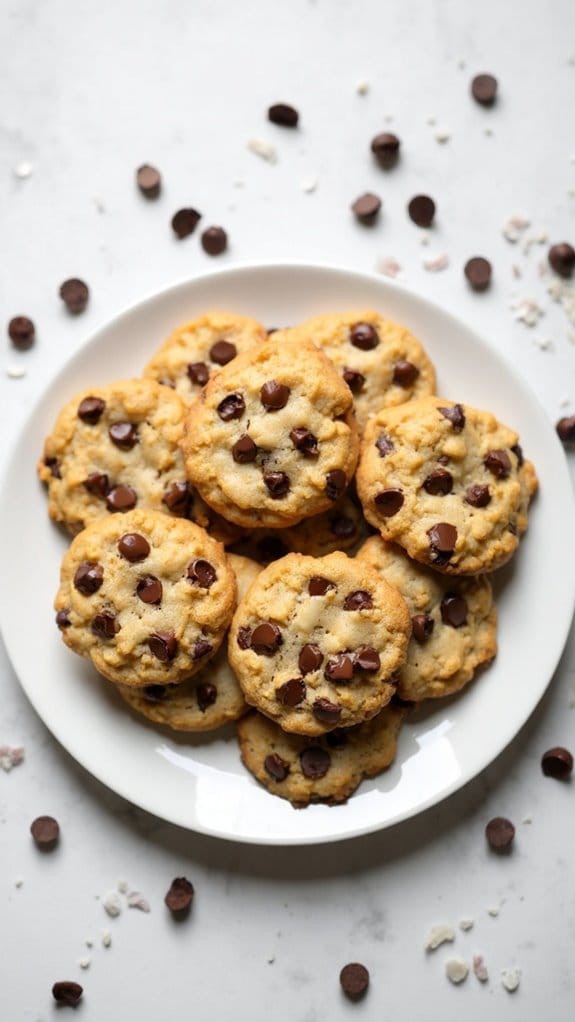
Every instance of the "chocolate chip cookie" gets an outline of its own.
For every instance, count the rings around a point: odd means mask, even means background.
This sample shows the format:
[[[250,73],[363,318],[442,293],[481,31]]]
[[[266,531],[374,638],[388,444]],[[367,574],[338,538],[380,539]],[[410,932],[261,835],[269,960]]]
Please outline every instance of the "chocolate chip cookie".
[[[400,594],[365,563],[350,559],[344,553],[334,553],[319,559],[292,553],[264,568],[238,607],[231,626],[228,646],[229,658],[247,701],[287,731],[305,735],[319,735],[340,726],[347,727],[373,717],[394,695],[397,673],[405,662],[411,629],[409,610]]]
[[[258,713],[251,713],[238,723],[238,735],[242,760],[245,766],[269,792],[289,800],[298,808],[317,802],[336,804],[345,802],[364,778],[374,777],[388,767],[395,758],[398,736],[405,709],[393,701],[369,721],[349,728],[339,728],[325,735],[312,739],[285,732],[275,723]]]
[[[379,529],[383,538],[400,544],[412,558],[447,574],[472,574],[493,570],[506,562],[517,548],[520,536],[526,531],[528,504],[538,485],[533,465],[524,458],[517,433],[500,423],[491,413],[436,397],[429,397],[391,409],[383,409],[370,422],[365,431],[357,477],[357,487],[366,518]]]
[[[88,658],[105,678],[132,687],[178,683],[200,670],[216,652],[224,639],[236,602],[236,580],[222,546],[195,524],[157,512],[138,509],[95,521],[75,537],[62,562],[60,587],[55,601],[56,621],[66,646]]]
[[[412,631],[406,662],[399,675],[397,693],[402,699],[413,702],[450,695],[458,691],[472,679],[477,669],[491,661],[497,653],[496,628],[497,618],[492,596],[492,587],[486,575],[456,578],[443,575],[410,559],[401,548],[378,537],[370,537],[355,555],[398,589],[404,598],[411,613]]]
[[[272,340],[239,356],[209,381],[198,399],[189,408],[182,445],[188,476],[209,506],[240,526],[287,526],[331,508],[343,495],[355,471],[359,445],[357,425],[353,416],[351,393],[327,358],[310,343],[289,340],[278,345]]]

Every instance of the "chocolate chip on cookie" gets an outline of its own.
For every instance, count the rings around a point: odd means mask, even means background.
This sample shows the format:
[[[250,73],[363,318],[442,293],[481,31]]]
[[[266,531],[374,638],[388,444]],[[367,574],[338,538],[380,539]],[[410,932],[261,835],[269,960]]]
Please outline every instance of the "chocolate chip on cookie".
[[[301,752],[299,757],[302,771],[305,777],[316,780],[325,776],[330,768],[331,764],[331,757],[328,751],[320,746],[310,745]]]
[[[353,346],[363,351],[368,351],[373,349],[379,345],[379,337],[376,329],[371,323],[365,323],[359,322],[352,325],[349,332],[349,338]]]
[[[102,585],[104,577],[104,571],[102,565],[96,562],[88,561],[82,561],[76,570],[74,576],[74,587],[85,596],[92,596]]]
[[[278,782],[285,780],[290,771],[289,764],[278,755],[274,753],[267,755],[264,761],[264,767],[267,773]]]

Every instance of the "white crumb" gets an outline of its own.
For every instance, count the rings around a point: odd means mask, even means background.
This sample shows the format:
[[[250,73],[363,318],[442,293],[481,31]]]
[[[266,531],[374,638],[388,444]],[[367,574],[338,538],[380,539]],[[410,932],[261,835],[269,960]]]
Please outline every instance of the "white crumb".
[[[357,81],[355,89],[358,94],[364,96],[369,92],[370,86],[368,81],[364,79]]]
[[[523,817],[521,822],[526,825],[531,824],[533,821],[531,815],[527,815]]]
[[[24,758],[24,747],[4,745],[0,746],[0,768],[6,772],[10,772],[12,768],[21,764]]]
[[[275,963],[275,957],[272,957],[267,959],[267,964],[271,964],[270,965]]]
[[[436,118],[433,116],[431,116],[427,118],[427,122],[426,123],[430,126],[435,126],[436,122]]]
[[[526,236],[522,244],[522,250],[525,255],[528,255],[532,246],[544,244],[548,241],[548,234],[543,229]]]
[[[112,937],[109,931],[105,930],[102,934],[101,941],[103,947],[108,949],[111,945],[112,941]]]
[[[487,127],[485,128],[484,129],[484,135],[488,137],[492,137],[494,134],[493,128]]]
[[[121,902],[119,896],[116,892],[113,891],[106,894],[102,900],[102,905],[107,914],[111,917],[114,918],[120,915],[122,908]]]
[[[502,230],[503,236],[511,243],[515,243],[519,240],[523,233],[530,225],[530,220],[522,215],[516,214],[508,218],[503,225]]]
[[[310,176],[305,178],[301,182],[301,189],[306,193],[311,193],[315,192],[318,186],[319,182],[317,176]]]
[[[6,369],[6,374],[9,378],[14,379],[20,379],[26,377],[26,368],[19,366],[8,366]]]
[[[520,983],[521,970],[517,968],[510,968],[501,970],[501,982],[505,990],[511,993],[516,991]]]
[[[472,929],[474,925],[474,919],[467,917],[460,919],[459,928],[464,932],[468,931]]]
[[[483,983],[488,981],[488,972],[481,955],[474,955],[472,961],[474,974],[479,981]]]
[[[377,261],[376,266],[376,271],[393,279],[397,278],[400,274],[402,269],[401,265],[394,257],[385,257]]]
[[[551,350],[554,346],[552,339],[548,337],[539,337],[534,339],[534,343],[542,350]]]
[[[23,878],[19,877],[14,882],[14,886],[19,889],[23,886],[24,882]]]
[[[127,894],[129,890],[129,885],[126,880],[122,880],[118,882],[117,888],[119,892],[123,894]]]
[[[543,309],[534,298],[523,296],[512,301],[511,307],[515,314],[514,319],[521,322],[530,327],[535,326],[544,313]]]
[[[33,164],[28,161],[21,161],[14,167],[13,172],[15,177],[21,180],[27,179],[32,175],[33,169]]]
[[[449,256],[445,253],[444,253],[423,259],[422,264],[425,270],[429,272],[440,272],[449,266]]]
[[[93,946],[93,939],[89,938],[86,938],[84,942],[87,948],[91,949]]]
[[[441,945],[446,942],[453,942],[455,939],[455,930],[450,926],[446,924],[439,924],[431,927],[424,945],[426,950],[435,950]]]
[[[146,913],[150,913],[150,905],[146,898],[138,891],[132,891],[127,896],[127,903],[129,908],[134,908]]]
[[[277,151],[273,145],[260,138],[252,138],[248,140],[247,145],[248,149],[256,155],[270,163],[273,163],[277,162]]]
[[[547,286],[547,292],[553,300],[559,303],[568,320],[571,325],[575,326],[575,285],[571,284],[567,281],[554,277]]]
[[[440,144],[444,144],[448,142],[451,138],[451,133],[445,129],[439,129],[434,132],[434,137],[436,141]]]
[[[78,960],[78,964],[80,968],[85,970],[89,968],[91,964],[91,958],[86,956]]]
[[[559,400],[558,405],[559,403],[559,407],[563,408],[567,407],[571,404],[571,400],[570,397],[566,396],[562,396]]]
[[[491,906],[487,908],[487,911],[490,916],[495,918],[499,916],[500,908],[499,906]]]
[[[445,964],[445,972],[448,979],[454,984],[459,984],[467,978],[469,972],[469,968],[465,960],[454,958],[452,959],[448,959]]]
[[[466,67],[466,61],[462,59],[459,59],[457,63],[457,68],[461,70],[465,69]]]

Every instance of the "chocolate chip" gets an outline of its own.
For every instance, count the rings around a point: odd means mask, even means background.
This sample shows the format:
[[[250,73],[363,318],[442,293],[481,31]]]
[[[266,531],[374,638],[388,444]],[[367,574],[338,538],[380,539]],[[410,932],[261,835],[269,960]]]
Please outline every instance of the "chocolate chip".
[[[347,611],[364,610],[373,608],[373,602],[371,594],[369,592],[362,590],[358,590],[349,594],[345,599],[343,605],[343,609]]]
[[[35,327],[33,321],[25,316],[16,316],[11,319],[8,325],[8,334],[15,349],[22,351],[30,349],[33,345],[35,340]]]
[[[197,684],[195,692],[200,711],[203,713],[212,705],[217,701],[217,688],[213,683],[202,682]]]
[[[496,78],[490,74],[484,73],[475,76],[472,80],[471,85],[471,93],[476,102],[483,106],[492,106],[496,99],[498,83]]]
[[[82,561],[78,567],[74,576],[74,587],[85,596],[93,595],[102,586],[104,575],[104,570],[101,564],[89,561]]]
[[[263,480],[272,498],[279,499],[285,496],[290,491],[290,482],[289,477],[286,473],[279,471],[264,472],[263,476]]]
[[[150,552],[150,545],[146,539],[142,535],[135,533],[127,533],[122,536],[118,542],[118,549],[121,555],[131,563],[139,562],[147,558]]]
[[[206,640],[201,639],[196,641],[192,649],[192,659],[195,661],[204,657],[211,653],[214,647]]]
[[[519,468],[523,466],[524,462],[524,458],[522,449],[519,444],[516,444],[511,447],[511,450],[515,455],[517,459],[517,467]]]
[[[567,779],[571,775],[573,768],[573,756],[565,747],[553,747],[544,753],[541,760],[541,767],[545,776],[549,776],[556,779],[563,780]]]
[[[214,343],[210,349],[209,355],[212,361],[219,365],[223,366],[227,364],[237,356],[237,349],[235,344],[222,339]]]
[[[263,384],[260,390],[260,396],[261,402],[268,411],[273,411],[281,409],[286,405],[290,395],[290,388],[274,380],[270,380]]]
[[[121,484],[112,488],[108,493],[106,499],[106,505],[108,509],[113,512],[124,512],[129,510],[136,506],[137,502],[137,493],[129,486]]]
[[[357,394],[361,392],[365,383],[365,376],[358,371],[345,366],[343,373],[343,379],[348,385],[353,394]]]
[[[365,994],[369,985],[369,973],[366,967],[359,963],[350,963],[343,967],[340,973],[340,981],[343,992],[351,1001],[359,1001]]]
[[[430,495],[446,495],[452,493],[453,483],[453,478],[450,472],[444,469],[435,469],[426,478],[423,483],[423,487]]]
[[[432,634],[434,627],[434,621],[429,614],[425,613],[412,616],[412,635],[415,640],[420,643],[424,643]]]
[[[548,260],[552,268],[557,274],[566,279],[571,277],[575,268],[575,248],[568,243],[564,242],[551,246],[548,253]]]
[[[137,585],[136,590],[137,595],[144,603],[152,605],[159,605],[162,599],[163,589],[161,581],[156,577],[152,575],[147,575],[140,579]]]
[[[55,457],[49,456],[44,459],[44,464],[50,471],[51,476],[54,478],[61,479],[61,468],[59,460]]]
[[[335,469],[327,473],[325,477],[326,481],[326,494],[330,500],[335,501],[339,499],[345,492],[347,484],[347,478],[345,472],[339,469]]]
[[[232,448],[232,455],[235,462],[240,464],[251,463],[256,459],[258,451],[257,446],[248,434],[244,434],[235,442]]]
[[[164,900],[165,904],[170,911],[177,916],[183,916],[183,914],[189,912],[194,896],[194,888],[191,882],[184,877],[178,877],[173,880],[165,896]]]
[[[88,302],[89,296],[89,290],[87,285],[81,279],[73,278],[65,281],[61,286],[59,290],[59,294],[69,312],[75,315],[83,312]]]
[[[357,648],[353,654],[353,658],[356,669],[370,672],[379,671],[381,664],[379,653],[372,647],[368,646],[362,646]]]
[[[263,536],[256,541],[257,554],[259,560],[266,564],[270,563],[286,555],[288,551],[285,545],[279,536],[271,535],[273,536]]]
[[[509,851],[511,847],[515,834],[515,828],[511,821],[502,817],[495,817],[488,822],[485,829],[485,835],[489,845],[492,850],[499,853]]]
[[[485,507],[491,502],[491,495],[488,486],[483,484],[474,484],[467,488],[464,499],[466,503],[478,508]]]
[[[317,698],[312,705],[312,712],[314,717],[319,721],[325,723],[337,723],[341,716],[342,708],[338,705],[325,698]]]
[[[213,585],[217,578],[217,572],[214,566],[206,559],[198,558],[192,561],[188,566],[187,571],[187,579],[194,584],[201,588],[208,589]]]
[[[264,767],[266,771],[272,778],[278,782],[284,781],[290,771],[290,767],[288,763],[277,754],[274,753],[267,756],[264,761]]]
[[[51,850],[56,844],[59,838],[60,829],[57,820],[49,815],[37,817],[32,823],[30,827],[30,831],[37,846],[43,850]]]
[[[449,560],[454,551],[457,540],[457,529],[452,524],[442,522],[436,524],[427,531],[432,552],[435,554],[439,563]]]
[[[391,437],[384,433],[380,433],[376,441],[375,445],[379,453],[379,456],[383,458],[388,454],[394,451],[395,447]]]
[[[335,584],[323,576],[314,576],[310,578],[308,586],[309,595],[314,596],[324,596],[328,591],[336,588]]]
[[[455,432],[461,432],[465,426],[466,420],[464,409],[462,405],[458,403],[449,407],[439,407],[438,410],[441,415],[450,422]]]
[[[210,375],[208,366],[203,362],[196,362],[194,363],[189,363],[186,370],[188,377],[192,383],[203,387],[208,381]]]
[[[216,256],[223,253],[227,247],[227,234],[221,226],[212,226],[203,231],[201,238],[201,243],[204,250],[209,256]]]
[[[556,431],[562,443],[567,444],[575,443],[575,415],[564,417],[559,420],[556,425]]]
[[[341,653],[331,657],[327,662],[324,672],[327,679],[331,681],[349,681],[353,678],[354,668],[354,661],[350,655]]]
[[[379,134],[372,139],[371,146],[371,150],[380,166],[384,169],[391,169],[397,162],[399,157],[400,141],[398,137],[394,134],[385,132]]]
[[[90,396],[83,399],[80,403],[77,410],[77,414],[80,419],[87,424],[94,425],[98,422],[105,409],[106,405],[102,399],[97,397]]]
[[[298,660],[298,665],[303,675],[316,671],[320,667],[323,662],[324,657],[319,647],[315,644],[305,644],[301,649]]]
[[[370,323],[358,322],[350,327],[349,335],[349,339],[352,345],[361,350],[367,351],[373,349],[379,345],[379,337],[377,331]]]
[[[171,222],[172,228],[179,241],[190,235],[194,232],[201,217],[201,214],[193,208],[182,208],[173,215]]]
[[[187,482],[183,480],[178,480],[171,482],[163,493],[162,501],[172,513],[180,515],[187,514],[191,498],[190,488]]]
[[[251,634],[250,646],[259,655],[273,656],[282,644],[283,640],[281,632],[278,626],[271,622],[264,622],[256,627]]]
[[[83,484],[86,490],[92,495],[105,500],[109,490],[109,476],[105,473],[93,472],[84,480]]]
[[[238,629],[237,638],[237,643],[239,648],[243,650],[251,648],[251,633],[249,628],[243,626]]]
[[[58,1004],[73,1007],[77,1005],[81,998],[83,993],[83,989],[81,985],[73,981],[58,981],[52,985],[52,994],[54,999]]]
[[[479,292],[485,291],[489,286],[491,282],[492,268],[490,262],[483,257],[472,257],[465,263],[464,270],[464,274],[472,290]]]
[[[144,687],[143,692],[144,698],[151,703],[158,703],[164,700],[172,686],[155,684],[157,685],[148,685]]]
[[[91,631],[98,637],[104,640],[108,640],[113,639],[120,629],[115,615],[108,612],[102,612],[94,617],[91,622]]]
[[[327,751],[320,746],[315,746],[311,745],[302,750],[299,756],[302,771],[305,777],[313,780],[320,779],[325,776],[329,769],[331,764],[331,756]]]
[[[412,387],[420,374],[420,370],[412,363],[406,360],[398,360],[394,366],[392,378],[393,383],[405,389]]]
[[[69,616],[70,611],[69,608],[65,608],[58,611],[56,615],[55,619],[57,626],[61,631],[71,626],[71,622]]]
[[[408,205],[408,213],[411,220],[418,226],[424,228],[429,228],[433,221],[436,209],[434,200],[427,195],[422,194],[416,196],[411,199]]]
[[[283,103],[272,104],[268,109],[268,120],[273,123],[279,126],[291,128],[297,127],[299,119],[299,113],[293,106]]]
[[[376,195],[372,193],[364,193],[355,200],[351,206],[352,211],[360,222],[366,225],[373,225],[381,208],[381,199]]]
[[[240,419],[243,415],[245,411],[245,403],[243,398],[239,393],[234,393],[229,395],[221,401],[217,408],[218,415],[224,421],[230,421],[236,419]]]
[[[350,518],[344,515],[335,515],[330,522],[330,530],[333,535],[339,539],[350,539],[356,534],[357,530],[356,523]]]
[[[291,430],[289,436],[296,449],[308,457],[317,457],[319,454],[318,441],[316,436],[310,431],[302,426]]]
[[[468,605],[464,597],[455,593],[448,593],[443,598],[440,606],[441,616],[444,623],[453,627],[458,628],[464,625],[467,620]]]
[[[111,425],[108,432],[111,440],[120,450],[130,450],[135,446],[138,441],[138,434],[137,427],[129,422],[118,422]]]
[[[160,661],[166,663],[171,661],[176,657],[178,650],[178,641],[172,632],[156,632],[151,635],[148,640],[148,646],[152,654]]]
[[[302,678],[294,678],[289,680],[277,688],[275,692],[276,699],[284,706],[293,707],[300,704],[305,698],[306,694],[306,685]]]
[[[498,479],[504,479],[509,476],[512,466],[509,456],[505,450],[490,450],[484,460],[485,467]]]
[[[136,179],[137,185],[141,193],[148,199],[154,199],[159,196],[161,189],[161,177],[160,173],[154,166],[145,164],[137,168]]]
[[[378,511],[383,517],[391,517],[398,513],[404,502],[404,497],[401,491],[397,489],[390,488],[379,492],[374,496],[374,501]]]

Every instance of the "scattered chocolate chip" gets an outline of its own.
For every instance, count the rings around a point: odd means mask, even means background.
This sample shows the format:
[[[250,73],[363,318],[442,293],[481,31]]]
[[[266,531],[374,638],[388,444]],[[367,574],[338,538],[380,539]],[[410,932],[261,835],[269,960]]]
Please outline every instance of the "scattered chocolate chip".
[[[391,517],[398,513],[404,502],[404,496],[400,490],[390,488],[379,492],[374,496],[374,501],[378,511],[383,517]]]
[[[193,208],[182,208],[173,215],[171,222],[172,228],[179,241],[190,235],[194,232],[201,217],[201,214]]]
[[[290,388],[274,380],[270,380],[263,384],[260,390],[260,398],[261,402],[268,411],[275,411],[285,407],[290,395]]]
[[[353,658],[356,669],[370,672],[379,671],[381,664],[380,655],[373,647],[367,646],[361,646],[356,649],[353,655]]]
[[[394,366],[392,378],[393,383],[406,389],[412,386],[420,375],[420,370],[412,363],[406,360],[398,360]]]
[[[297,450],[307,457],[317,457],[319,454],[318,441],[316,436],[310,431],[302,426],[291,430],[289,435],[292,442]]]
[[[251,633],[248,627],[243,626],[238,629],[237,638],[237,643],[239,648],[243,650],[251,648]]]
[[[89,476],[84,480],[83,484],[86,490],[92,495],[105,500],[109,490],[109,476],[105,473],[94,472],[89,474]]]
[[[349,339],[352,345],[361,350],[367,351],[373,349],[379,345],[379,337],[377,331],[370,323],[358,322],[350,327],[349,335]]]
[[[439,563],[449,560],[454,551],[457,540],[457,529],[452,524],[442,522],[436,524],[427,531],[431,549]]]
[[[271,777],[278,782],[284,781],[290,771],[290,765],[276,753],[267,756],[264,761],[264,767],[266,771]]]
[[[408,205],[408,213],[411,220],[418,226],[424,228],[429,228],[433,221],[436,209],[435,203],[431,197],[422,194],[416,196],[411,199]]]
[[[187,579],[194,584],[201,588],[208,589],[213,585],[217,578],[217,573],[215,568],[207,559],[197,558],[192,561],[188,566],[187,571]]]
[[[259,655],[273,656],[282,644],[283,640],[281,632],[278,626],[271,622],[264,622],[256,627],[251,634],[250,646]]]
[[[358,371],[345,366],[343,373],[343,379],[348,385],[353,394],[357,394],[361,392],[365,383],[365,376]]]
[[[158,703],[164,700],[172,686],[155,684],[144,686],[143,692],[144,698],[148,701],[154,703]]]
[[[394,451],[395,447],[391,437],[384,433],[380,433],[376,441],[375,445],[379,453],[379,456],[383,458],[388,454]]]
[[[319,721],[325,723],[337,723],[341,716],[342,708],[338,705],[325,698],[317,698],[312,705],[312,712],[314,717]]]
[[[185,480],[177,480],[169,484],[163,494],[162,501],[171,512],[178,515],[186,514],[189,508],[191,497],[190,487]]]
[[[161,189],[161,177],[160,173],[154,166],[145,164],[137,168],[136,177],[137,185],[141,193],[148,199],[154,199],[159,196]]]
[[[165,663],[171,661],[176,657],[178,650],[178,641],[173,633],[169,632],[156,632],[151,635],[148,640],[148,646],[152,654],[159,660]]]
[[[414,639],[420,643],[424,643],[431,635],[434,628],[434,621],[429,614],[425,613],[412,616],[412,634]]]
[[[55,457],[49,456],[44,459],[44,464],[50,471],[51,477],[61,479],[60,461]]]
[[[285,496],[290,491],[290,481],[289,477],[286,473],[279,471],[263,472],[263,481],[273,499],[279,499]]]
[[[71,626],[71,622],[69,616],[70,611],[69,608],[65,608],[58,611],[56,615],[55,619],[57,626],[61,631]]]
[[[278,103],[268,107],[268,120],[273,123],[279,126],[291,128],[297,127],[299,119],[299,113],[293,106],[283,103]]]
[[[509,476],[512,466],[509,456],[505,450],[490,450],[484,460],[485,467],[498,479],[504,479]]]
[[[124,512],[129,510],[136,506],[137,502],[137,493],[129,486],[121,484],[112,488],[108,493],[106,497],[106,505],[108,509],[113,512]]]
[[[69,312],[75,315],[83,312],[88,302],[89,296],[89,290],[87,285],[80,279],[73,278],[65,281],[61,286],[59,290],[59,294]]]
[[[548,261],[552,268],[557,274],[566,279],[571,277],[575,268],[575,248],[567,242],[556,244],[551,246],[548,253]]]
[[[105,409],[106,405],[102,399],[97,397],[90,396],[83,399],[80,403],[77,410],[77,414],[80,419],[87,424],[94,425],[98,422]]]
[[[314,596],[324,596],[328,591],[336,588],[335,584],[326,578],[321,576],[314,576],[310,578],[308,586],[309,595]]]
[[[352,211],[360,222],[366,225],[372,225],[375,221],[381,208],[381,199],[376,195],[372,193],[365,193],[356,199],[351,206]]]
[[[37,846],[43,850],[50,850],[54,848],[59,838],[60,829],[57,820],[49,815],[37,817],[32,823],[30,827],[30,831]]]
[[[567,444],[575,443],[575,415],[564,417],[559,420],[556,425],[556,431],[562,443]]]
[[[488,822],[485,829],[485,834],[489,845],[492,850],[500,853],[509,851],[513,842],[515,834],[515,828],[511,821],[502,817],[495,817]]]
[[[330,532],[336,537],[343,540],[352,538],[357,533],[357,527],[355,522],[350,518],[344,515],[335,515],[330,522]]]
[[[227,247],[227,235],[223,228],[219,226],[212,226],[203,231],[201,238],[201,243],[204,250],[209,256],[216,256],[223,253]]]
[[[365,994],[369,985],[369,973],[366,967],[359,963],[350,963],[343,967],[340,973],[340,984],[345,995],[352,1001],[359,1001]]]
[[[471,257],[465,264],[464,269],[464,274],[472,290],[479,292],[485,291],[489,286],[491,282],[492,268],[490,262],[483,257]]]
[[[135,446],[138,441],[138,434],[137,427],[129,422],[116,422],[109,427],[109,435],[112,442],[121,450],[130,450]]]
[[[327,662],[324,672],[327,679],[334,682],[349,681],[353,678],[354,668],[354,661],[350,655],[341,653],[331,657]]]
[[[471,85],[471,93],[476,102],[483,106],[492,106],[496,99],[498,83],[496,78],[490,74],[484,73],[475,76],[472,80]]]
[[[227,364],[237,356],[237,349],[235,344],[222,339],[214,343],[210,349],[209,355],[212,361],[219,365],[223,366]]]
[[[447,495],[452,492],[453,484],[453,478],[450,472],[444,469],[435,469],[426,478],[423,483],[423,487],[429,495]]]
[[[516,444],[511,447],[511,450],[515,455],[517,459],[517,467],[519,468],[523,466],[524,462],[524,457],[522,449],[519,444]]]
[[[81,985],[73,981],[58,981],[52,985],[52,994],[55,1001],[60,1005],[75,1007],[81,999],[83,993],[83,989]]]
[[[305,699],[306,693],[306,685],[302,678],[294,678],[289,680],[277,688],[275,692],[276,698],[282,705],[292,707],[300,704]]]
[[[95,562],[83,561],[78,567],[74,576],[74,587],[85,596],[93,595],[102,586],[104,575],[104,570],[101,564]]]
[[[464,597],[455,593],[448,593],[443,598],[440,606],[441,616],[444,623],[453,627],[458,628],[464,625],[467,620],[468,605]]]
[[[8,325],[8,334],[13,345],[17,350],[24,351],[29,349],[33,346],[35,339],[35,327],[33,321],[25,316],[16,316],[11,319]]]
[[[573,756],[565,747],[553,747],[544,753],[541,760],[541,767],[545,776],[549,776],[560,780],[564,780],[571,776],[573,768]]]
[[[474,484],[467,488],[464,499],[466,503],[478,508],[485,507],[491,502],[491,495],[488,486],[483,484]]]
[[[309,779],[320,779],[325,776],[329,769],[331,764],[331,758],[329,753],[320,746],[315,746],[311,745],[302,750],[299,757],[302,771],[305,777]]]
[[[196,641],[192,649],[192,659],[195,661],[204,657],[211,653],[214,647],[206,640],[201,639]]]
[[[286,555],[288,551],[280,536],[271,535],[259,538],[256,542],[256,546],[258,553],[258,559],[262,562],[266,564],[270,563]]]
[[[203,714],[212,705],[217,701],[217,688],[213,683],[202,682],[197,684],[195,691],[198,704],[200,710]]]
[[[180,916],[189,911],[194,897],[194,888],[191,882],[184,877],[178,877],[173,880],[168,891],[165,896],[164,901],[168,909],[175,915]]]
[[[120,627],[114,614],[107,612],[102,612],[94,617],[91,622],[91,631],[98,637],[104,640],[108,640],[113,639],[120,629]]]
[[[380,166],[384,169],[391,169],[397,162],[399,157],[400,141],[396,134],[384,132],[379,134],[372,139],[371,146],[371,150]]]
[[[458,403],[449,407],[439,407],[438,410],[441,415],[450,422],[455,432],[461,432],[465,426],[466,422],[465,414],[463,406]]]
[[[343,605],[343,609],[347,611],[364,610],[373,608],[373,602],[371,594],[369,592],[362,590],[358,590],[349,594],[345,599]]]
[[[203,387],[208,381],[210,375],[208,366],[203,362],[197,362],[195,363],[189,363],[186,370],[188,377],[192,383]]]
[[[339,469],[335,469],[326,474],[326,494],[330,500],[335,501],[339,499],[345,492],[347,484],[347,478],[345,472]]]
[[[305,644],[301,649],[298,660],[298,665],[303,675],[313,672],[319,669],[324,659],[323,655],[319,647],[315,644]]]
[[[136,590],[137,595],[144,603],[152,605],[158,605],[162,602],[163,588],[161,581],[156,577],[152,575],[147,575],[140,579],[137,585]]]
[[[217,408],[218,415],[224,421],[230,421],[236,419],[240,419],[243,415],[245,411],[245,403],[241,394],[235,393],[229,395],[220,402]]]
[[[235,462],[241,464],[251,463],[256,459],[258,451],[257,446],[248,434],[244,434],[236,441],[232,447],[232,455]]]

